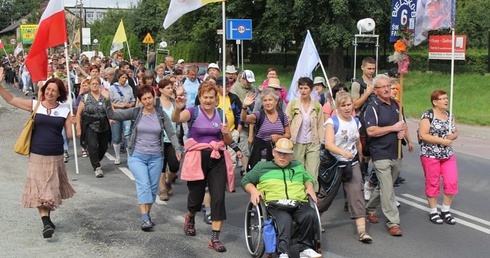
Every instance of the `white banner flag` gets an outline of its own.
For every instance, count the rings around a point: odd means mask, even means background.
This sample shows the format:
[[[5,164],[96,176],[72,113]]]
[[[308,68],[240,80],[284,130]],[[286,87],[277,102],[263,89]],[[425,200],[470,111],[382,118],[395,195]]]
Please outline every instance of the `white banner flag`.
[[[290,101],[299,97],[300,96],[297,83],[299,78],[304,77],[308,77],[312,78],[312,72],[320,61],[320,57],[317,50],[310,33],[308,29],[300,56],[297,63],[295,72],[288,93],[287,99]]]

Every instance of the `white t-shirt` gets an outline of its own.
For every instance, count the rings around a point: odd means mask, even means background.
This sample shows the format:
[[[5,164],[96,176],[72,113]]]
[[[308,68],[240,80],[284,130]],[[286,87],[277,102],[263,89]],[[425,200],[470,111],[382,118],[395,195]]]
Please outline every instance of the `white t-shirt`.
[[[351,152],[354,157],[357,153],[356,142],[359,137],[359,128],[361,127],[361,123],[357,124],[353,116],[351,121],[344,121],[338,116],[339,126],[337,133],[334,135],[335,139],[335,145],[344,150],[347,150]],[[348,161],[341,155],[335,154],[331,154],[336,157],[340,161]],[[329,118],[324,125],[329,124],[334,125],[333,119]]]

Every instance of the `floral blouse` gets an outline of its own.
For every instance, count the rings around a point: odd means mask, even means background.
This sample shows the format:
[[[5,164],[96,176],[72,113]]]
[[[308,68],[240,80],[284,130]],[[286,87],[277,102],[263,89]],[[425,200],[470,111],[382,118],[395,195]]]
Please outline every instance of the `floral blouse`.
[[[446,110],[449,118],[448,120],[441,120],[435,117],[434,114],[427,110],[422,115],[421,119],[428,118],[430,119],[430,115],[434,117],[430,125],[429,133],[434,136],[441,138],[445,138],[448,133],[449,123],[449,119],[451,119],[451,131],[455,132],[454,116],[450,115]],[[453,154],[453,148],[450,146],[444,146],[444,145],[428,143],[424,141],[421,141],[421,151],[420,155],[429,158],[446,159],[450,158]]]

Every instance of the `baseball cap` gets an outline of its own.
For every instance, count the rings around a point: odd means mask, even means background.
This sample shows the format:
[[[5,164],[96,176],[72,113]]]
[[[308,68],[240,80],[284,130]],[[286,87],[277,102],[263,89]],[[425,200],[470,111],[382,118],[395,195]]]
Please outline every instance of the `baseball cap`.
[[[179,59],[177,62],[177,64],[180,64],[185,62],[185,60],[183,59]]]
[[[294,153],[293,152],[293,145],[292,141],[286,138],[281,138],[276,142],[274,150],[278,152],[290,154]]]
[[[392,69],[388,70],[388,76],[390,77],[394,77],[398,78],[400,75],[397,68],[390,68]]]
[[[226,66],[225,74],[226,73],[236,73],[237,71],[234,65],[230,65]]]
[[[276,78],[269,78],[268,81],[268,85],[266,85],[270,88],[279,89],[281,89],[280,82],[280,80]]]
[[[319,77],[315,77],[313,82],[314,86],[316,84],[322,84],[325,88],[326,84],[325,79],[323,77],[317,76]]]
[[[215,63],[210,63],[207,68],[208,71],[210,68],[214,68],[218,70],[220,70],[219,66]]]
[[[242,78],[246,79],[247,81],[252,83],[255,82],[255,78],[254,73],[250,70],[244,70],[242,74]]]

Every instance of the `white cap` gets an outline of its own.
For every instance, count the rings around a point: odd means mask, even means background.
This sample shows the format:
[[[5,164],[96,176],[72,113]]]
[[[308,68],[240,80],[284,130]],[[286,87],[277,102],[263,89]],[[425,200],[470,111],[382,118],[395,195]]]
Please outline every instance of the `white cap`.
[[[218,70],[220,70],[219,66],[215,63],[210,63],[207,68],[208,71],[210,68],[214,68]]]
[[[242,78],[246,79],[247,81],[252,83],[255,82],[255,78],[254,73],[250,70],[244,70],[242,74]]]
[[[225,74],[226,73],[236,73],[237,71],[234,65],[230,65],[226,66]]]
[[[180,64],[185,62],[185,60],[183,59],[179,59],[177,62],[177,64]]]

